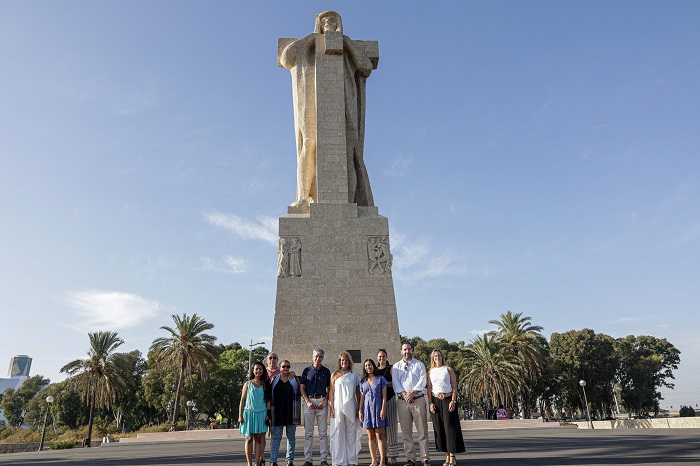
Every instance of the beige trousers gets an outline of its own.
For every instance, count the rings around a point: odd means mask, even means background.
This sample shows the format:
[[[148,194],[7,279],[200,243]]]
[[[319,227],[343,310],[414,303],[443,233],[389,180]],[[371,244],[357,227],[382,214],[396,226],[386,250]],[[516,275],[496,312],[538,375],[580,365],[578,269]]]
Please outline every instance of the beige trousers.
[[[397,405],[398,416],[401,427],[405,455],[409,461],[417,462],[417,455],[414,444],[413,429],[414,423],[418,439],[419,447],[422,460],[429,459],[427,419],[427,405],[426,401],[427,397],[424,396],[415,400],[410,404],[398,396]]]

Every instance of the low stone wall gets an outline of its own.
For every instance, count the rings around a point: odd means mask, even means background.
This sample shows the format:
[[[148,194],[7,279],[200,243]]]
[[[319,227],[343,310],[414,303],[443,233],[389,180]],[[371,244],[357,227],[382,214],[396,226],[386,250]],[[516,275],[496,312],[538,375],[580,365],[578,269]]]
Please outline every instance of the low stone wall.
[[[34,442],[30,443],[8,444],[0,444],[0,454],[5,453],[12,453],[23,452],[38,451],[40,443],[38,442]]]
[[[665,418],[643,419],[627,419],[603,421],[593,421],[593,425],[594,429],[629,429],[652,428],[700,428],[700,418],[696,417],[679,417],[677,418]],[[574,422],[574,424],[577,424],[579,429],[590,429],[589,423],[584,421]]]
[[[7,453],[29,452],[38,451],[40,442],[31,442],[27,443],[5,444],[0,443],[0,454]],[[99,447],[103,444],[101,440],[94,440],[90,443],[92,447]],[[46,450],[50,449],[50,442],[45,441],[44,445],[44,449]]]

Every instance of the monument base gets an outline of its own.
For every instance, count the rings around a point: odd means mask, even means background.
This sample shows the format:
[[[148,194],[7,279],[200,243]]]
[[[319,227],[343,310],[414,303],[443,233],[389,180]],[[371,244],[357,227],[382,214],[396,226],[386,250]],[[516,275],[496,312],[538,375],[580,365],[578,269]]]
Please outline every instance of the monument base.
[[[280,272],[277,284],[272,349],[282,359],[288,359],[292,364],[292,370],[301,375],[302,369],[312,364],[312,350],[317,346],[325,351],[324,364],[332,370],[336,370],[338,356],[341,351],[348,351],[357,365],[353,370],[362,374],[362,361],[368,358],[376,360],[378,348],[386,349],[391,363],[400,359],[400,338],[391,267],[388,219],[378,214],[378,207],[352,204],[310,204],[308,214],[290,213],[279,219],[279,234],[282,244],[301,244],[301,252],[287,254],[280,248]]]

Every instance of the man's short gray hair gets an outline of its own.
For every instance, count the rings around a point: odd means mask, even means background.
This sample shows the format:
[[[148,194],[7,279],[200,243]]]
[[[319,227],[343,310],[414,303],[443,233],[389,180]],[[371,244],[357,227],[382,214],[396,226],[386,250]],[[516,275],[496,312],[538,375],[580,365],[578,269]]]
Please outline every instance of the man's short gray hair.
[[[312,353],[313,353],[314,357],[316,354],[320,354],[322,357],[326,357],[325,356],[324,350],[318,347],[314,348]]]

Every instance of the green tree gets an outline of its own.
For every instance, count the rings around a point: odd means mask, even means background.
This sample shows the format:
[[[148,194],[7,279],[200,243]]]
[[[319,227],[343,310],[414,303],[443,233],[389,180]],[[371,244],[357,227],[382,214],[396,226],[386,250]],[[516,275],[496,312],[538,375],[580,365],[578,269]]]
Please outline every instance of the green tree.
[[[20,427],[25,421],[25,413],[29,403],[37,394],[41,389],[50,383],[50,380],[40,375],[36,375],[25,380],[19,388],[15,389],[10,388],[4,392],[0,406],[9,426],[14,427]]]
[[[677,369],[680,362],[680,351],[665,339],[661,339],[650,336],[642,336],[636,337],[632,335],[615,340],[615,346],[616,354],[620,362],[618,376],[622,389],[621,394],[622,402],[628,412],[642,415],[651,412],[658,414],[661,395],[658,389],[663,386],[671,389],[675,386],[669,379],[674,379],[673,370]]]
[[[36,396],[28,402],[25,418],[25,422],[34,428],[40,426],[43,422],[46,406],[46,396],[53,396],[54,400],[50,407],[50,413],[49,417],[55,426],[65,426],[74,429],[81,425],[86,425],[88,422],[89,411],[87,406],[82,401],[79,393],[67,379],[59,383],[50,384],[38,392]]]
[[[483,397],[489,395],[495,405],[512,403],[517,389],[518,372],[517,359],[509,352],[502,351],[502,345],[496,338],[485,335],[476,338],[463,349],[464,357],[460,364],[459,369],[463,375],[463,381],[467,386],[472,402],[479,403]]]
[[[556,378],[558,394],[554,403],[561,409],[565,409],[570,414],[579,409],[583,412],[584,400],[583,390],[579,384],[579,380],[585,380],[587,384],[585,389],[592,413],[605,416],[613,412],[613,387],[619,365],[619,361],[614,350],[614,341],[610,336],[603,334],[596,334],[593,330],[584,329],[579,331],[572,330],[564,333],[553,333],[550,339],[549,346],[552,359],[557,368]]]
[[[231,421],[238,418],[238,410],[242,387],[248,376],[248,350],[235,343],[231,348],[222,352],[216,364],[210,364],[209,377],[200,391],[198,391],[197,401],[203,412],[209,413],[210,418],[215,412],[219,412],[227,419],[230,427]],[[268,351],[263,348],[266,354]]]
[[[176,376],[170,368],[157,363],[155,357],[154,352],[150,351],[148,356],[146,373],[143,378],[139,394],[145,401],[149,409],[150,421],[159,423],[164,420],[169,420],[172,407],[172,402],[177,384]]]
[[[126,390],[121,396],[117,398],[116,402],[112,407],[112,412],[116,426],[115,431],[128,429],[129,430],[137,428],[147,422],[148,414],[148,407],[143,398],[139,396],[141,392],[142,381],[145,373],[147,364],[140,351],[136,350],[127,353],[128,357],[126,361],[124,377],[126,384]]]
[[[127,388],[126,375],[128,368],[129,358],[127,354],[114,352],[125,342],[114,332],[100,332],[88,333],[90,344],[87,359],[76,359],[63,366],[60,371],[68,374],[70,383],[76,387],[81,393],[89,407],[88,433],[85,446],[90,446],[96,407],[102,407],[110,408],[116,401],[117,396],[125,392]]]
[[[510,353],[518,361],[519,371],[517,395],[524,409],[524,417],[529,418],[531,407],[533,403],[533,391],[538,380],[541,376],[547,357],[547,341],[541,333],[543,327],[530,324],[531,317],[523,317],[521,313],[508,312],[500,315],[500,320],[490,320],[489,323],[497,326],[496,330],[489,332],[490,336],[495,336],[500,343],[502,351]]]
[[[190,317],[185,313],[183,316],[171,315],[175,325],[174,329],[167,326],[160,327],[171,334],[167,337],[156,338],[151,346],[156,361],[175,369],[178,375],[178,379],[171,421],[171,425],[173,429],[177,423],[179,416],[180,399],[185,381],[191,377],[194,369],[198,370],[204,380],[208,377],[207,362],[214,362],[218,355],[218,349],[214,344],[217,338],[203,332],[211,329],[215,326],[195,314]]]

